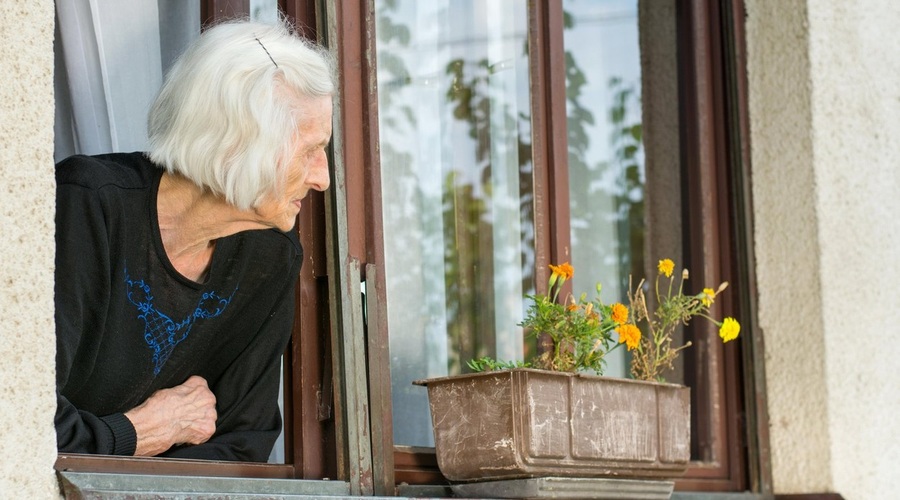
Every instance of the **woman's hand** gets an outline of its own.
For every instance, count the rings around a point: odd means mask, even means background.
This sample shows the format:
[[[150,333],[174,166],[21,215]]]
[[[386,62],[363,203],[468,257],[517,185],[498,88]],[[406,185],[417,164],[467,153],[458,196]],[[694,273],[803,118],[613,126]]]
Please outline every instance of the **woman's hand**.
[[[192,376],[182,384],[168,389],[163,389],[156,392],[140,405],[124,414],[135,428],[137,440],[135,456],[155,456],[178,444],[200,444],[205,442],[215,433],[217,414],[215,407],[216,401],[215,395],[209,390],[206,380],[198,376]]]

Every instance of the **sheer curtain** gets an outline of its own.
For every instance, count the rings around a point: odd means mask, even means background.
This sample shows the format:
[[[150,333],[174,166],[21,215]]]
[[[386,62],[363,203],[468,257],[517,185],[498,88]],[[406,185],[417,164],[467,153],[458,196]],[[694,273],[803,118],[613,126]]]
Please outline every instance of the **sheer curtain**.
[[[198,36],[200,31],[200,13],[199,0],[133,0],[126,2],[114,0],[58,0],[56,4],[57,24],[54,48],[56,60],[55,87],[56,96],[55,157],[57,161],[73,154],[97,154],[111,152],[144,150],[147,145],[146,121],[147,113],[161,85],[165,72],[187,44]]]

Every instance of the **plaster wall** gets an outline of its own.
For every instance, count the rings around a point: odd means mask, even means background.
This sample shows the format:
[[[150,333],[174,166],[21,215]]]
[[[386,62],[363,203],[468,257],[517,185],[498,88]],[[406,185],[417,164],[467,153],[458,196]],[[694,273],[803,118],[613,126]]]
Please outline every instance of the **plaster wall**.
[[[820,275],[819,232],[816,209],[815,159],[811,126],[811,89],[806,6],[801,0],[747,0],[746,34],[752,173],[759,324],[765,340],[765,363],[774,487],[778,493],[832,491],[825,356]]]
[[[900,26],[900,11],[892,0],[820,1],[747,0],[747,48],[757,277],[759,293],[759,320],[765,339],[773,480],[776,493],[837,492],[847,499],[885,498],[900,489],[900,477],[894,472],[900,456],[899,390],[892,375],[900,345],[890,340],[900,324],[900,269],[889,260],[900,248],[900,143],[895,139],[900,131],[900,38],[895,27]]]
[[[55,357],[53,288],[54,249],[53,100],[53,65],[54,5],[51,0],[14,0],[4,2],[0,25],[0,92],[0,240],[0,384],[0,498],[56,499],[59,495],[53,467],[56,457],[56,446],[53,418],[55,410]]]
[[[894,340],[900,332],[900,266],[895,265],[900,248],[900,56],[900,7],[895,0],[808,1],[809,55],[812,80],[811,108],[820,262],[832,483],[834,489],[848,499],[895,498],[900,488],[900,417],[900,385],[896,377],[900,344]]]

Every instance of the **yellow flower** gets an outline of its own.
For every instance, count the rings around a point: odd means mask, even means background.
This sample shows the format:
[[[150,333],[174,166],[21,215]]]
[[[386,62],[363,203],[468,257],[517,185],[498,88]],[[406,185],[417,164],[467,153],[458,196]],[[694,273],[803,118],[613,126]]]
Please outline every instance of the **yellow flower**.
[[[611,317],[614,321],[620,325],[624,324],[628,318],[628,310],[625,306],[620,303],[614,303],[611,308]]]
[[[723,341],[723,342],[727,342],[733,340],[738,337],[740,330],[740,325],[735,319],[730,317],[726,317],[720,327],[719,334]]]
[[[619,335],[619,343],[626,343],[626,346],[629,351],[637,347],[641,337],[641,332],[635,325],[629,324],[622,325],[616,330]]]
[[[671,277],[674,269],[674,262],[669,259],[659,260],[658,267],[659,273],[663,274],[667,277]]]
[[[567,280],[572,278],[574,274],[574,268],[567,262],[559,265],[554,265],[550,264],[549,267],[554,275],[561,277]]]
[[[713,304],[716,293],[713,289],[709,288],[704,288],[703,293],[704,297],[700,298],[703,304],[708,307]]]

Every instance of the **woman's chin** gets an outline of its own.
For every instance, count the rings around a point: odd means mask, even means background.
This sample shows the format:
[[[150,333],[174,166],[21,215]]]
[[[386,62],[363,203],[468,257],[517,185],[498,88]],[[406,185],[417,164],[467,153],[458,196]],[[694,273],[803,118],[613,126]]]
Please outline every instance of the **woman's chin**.
[[[283,232],[289,232],[294,228],[296,218],[291,219],[286,221],[282,221],[273,226],[279,230]]]

